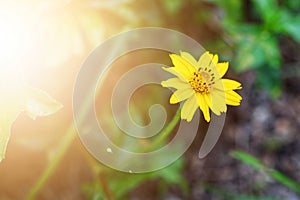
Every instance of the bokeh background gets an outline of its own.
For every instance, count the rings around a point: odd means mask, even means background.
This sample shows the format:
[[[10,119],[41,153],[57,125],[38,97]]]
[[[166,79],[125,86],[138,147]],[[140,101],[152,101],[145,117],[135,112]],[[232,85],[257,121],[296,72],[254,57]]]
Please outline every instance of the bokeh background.
[[[8,69],[12,69],[10,75],[11,81],[18,79],[20,74],[27,83],[46,92],[63,104],[64,108],[52,115],[31,120],[25,113],[20,114],[12,127],[12,132],[5,159],[0,163],[0,200],[21,199],[37,199],[41,200],[64,199],[91,199],[95,200],[106,199],[215,199],[252,199],[288,199],[293,200],[300,199],[300,140],[298,136],[300,128],[300,84],[300,0],[113,0],[40,0],[8,1],[0,0],[0,25],[1,73]],[[149,26],[162,27],[179,31],[193,38],[211,52],[219,54],[221,60],[230,62],[230,69],[226,76],[239,81],[244,85],[240,93],[243,97],[241,107],[229,107],[224,129],[220,139],[211,153],[204,159],[198,159],[198,151],[205,134],[206,123],[202,121],[197,138],[184,156],[168,167],[157,172],[142,174],[129,174],[115,171],[94,160],[80,142],[73,122],[72,103],[73,86],[82,63],[92,50],[104,41],[115,34],[134,28]],[[99,120],[109,126],[114,123],[110,116],[109,97],[113,86],[125,70],[142,63],[153,62],[161,62],[171,65],[167,52],[147,50],[120,59],[119,64],[127,67],[119,69],[117,64],[108,75],[107,81],[99,89],[96,107],[99,113]],[[169,94],[159,87],[144,87],[135,93],[131,103],[131,113],[140,124],[147,124],[149,120],[146,114],[150,105],[158,102],[165,105],[171,119],[178,107],[168,105]],[[118,130],[111,125],[114,140],[130,147],[137,145],[122,140]],[[9,106],[4,103],[1,108]],[[1,96],[7,95],[2,91]]]

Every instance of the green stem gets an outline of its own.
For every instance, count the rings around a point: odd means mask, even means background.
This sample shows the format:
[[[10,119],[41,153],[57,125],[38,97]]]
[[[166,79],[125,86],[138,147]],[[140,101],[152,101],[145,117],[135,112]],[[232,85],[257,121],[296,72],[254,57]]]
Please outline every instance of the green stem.
[[[43,187],[55,170],[71,144],[76,135],[75,133],[74,124],[72,124],[68,129],[65,136],[63,138],[56,152],[55,156],[52,161],[49,162],[49,164],[40,177],[27,196],[26,200],[34,200],[36,196]]]
[[[160,145],[161,145],[164,140],[165,142],[165,140],[174,129],[178,122],[179,122],[181,115],[181,109],[179,108],[176,113],[172,120],[165,129],[163,129],[159,136],[151,145],[147,150],[150,150],[155,149]]]

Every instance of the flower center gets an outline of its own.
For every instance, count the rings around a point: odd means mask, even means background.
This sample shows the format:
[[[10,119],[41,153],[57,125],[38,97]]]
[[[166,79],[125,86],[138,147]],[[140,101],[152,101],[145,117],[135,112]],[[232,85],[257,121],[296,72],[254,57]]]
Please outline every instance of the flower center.
[[[209,86],[206,81],[205,78],[206,77],[203,77],[201,73],[197,72],[194,72],[192,77],[189,82],[194,91],[198,93],[208,93],[209,91]],[[209,75],[207,74],[202,74],[205,75]]]

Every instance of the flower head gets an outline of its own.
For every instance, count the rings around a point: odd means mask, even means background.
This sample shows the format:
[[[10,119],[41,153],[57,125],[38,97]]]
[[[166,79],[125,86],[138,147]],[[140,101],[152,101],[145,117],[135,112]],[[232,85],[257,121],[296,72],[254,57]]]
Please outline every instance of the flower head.
[[[175,78],[171,78],[161,83],[163,87],[171,87],[177,89],[172,95],[170,99],[170,103],[173,104],[186,100],[182,107],[181,118],[187,120],[188,122],[192,120],[196,110],[200,107],[206,121],[210,121],[210,110],[217,115],[227,111],[227,105],[238,106],[242,98],[239,94],[234,91],[242,88],[240,83],[236,81],[222,78],[228,69],[228,62],[218,63],[218,55],[213,55],[206,51],[197,62],[193,56],[186,52],[181,52],[180,55],[174,54],[169,54],[174,67],[162,68],[166,71],[176,76]]]

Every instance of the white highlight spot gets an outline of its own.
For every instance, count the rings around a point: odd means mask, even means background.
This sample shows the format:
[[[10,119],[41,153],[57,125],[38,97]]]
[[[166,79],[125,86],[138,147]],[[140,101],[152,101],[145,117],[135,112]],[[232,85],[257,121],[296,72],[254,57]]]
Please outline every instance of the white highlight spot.
[[[107,152],[112,154],[113,152],[111,148],[107,148],[106,150]]]

